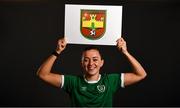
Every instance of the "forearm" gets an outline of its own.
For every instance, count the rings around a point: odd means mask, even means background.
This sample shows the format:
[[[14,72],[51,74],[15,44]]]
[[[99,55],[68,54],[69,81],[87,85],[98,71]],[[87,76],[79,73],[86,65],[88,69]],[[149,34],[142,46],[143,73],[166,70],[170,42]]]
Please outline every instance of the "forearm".
[[[120,51],[125,55],[131,65],[132,69],[133,68],[132,72],[126,72],[124,75],[124,84],[125,86],[130,85],[139,81],[145,78],[146,74],[145,70],[144,69],[138,61],[129,53],[127,49],[126,42],[123,38],[121,38],[117,40],[117,46]]]
[[[52,73],[51,70],[55,61],[57,58],[55,55],[52,55],[48,57],[43,63],[38,70],[37,75],[44,81],[54,86],[59,87],[61,86],[62,78],[61,80],[61,75],[60,74]]]
[[[54,63],[57,58],[56,56],[52,55],[48,57],[43,63],[38,70],[37,73],[38,76],[43,75],[48,75],[50,73]]]
[[[146,75],[146,73],[144,69],[138,61],[127,51],[125,52],[124,53],[124,54],[128,60],[131,65],[133,69],[133,73],[136,74],[136,75],[144,78]]]
[[[60,86],[62,83],[62,75],[57,73],[52,73],[51,70],[53,66],[53,65],[60,53],[64,50],[66,46],[66,42],[64,38],[62,38],[58,40],[58,42],[57,47],[55,52],[44,61],[40,67],[37,72],[37,75],[43,80],[48,83],[57,87],[61,87]]]

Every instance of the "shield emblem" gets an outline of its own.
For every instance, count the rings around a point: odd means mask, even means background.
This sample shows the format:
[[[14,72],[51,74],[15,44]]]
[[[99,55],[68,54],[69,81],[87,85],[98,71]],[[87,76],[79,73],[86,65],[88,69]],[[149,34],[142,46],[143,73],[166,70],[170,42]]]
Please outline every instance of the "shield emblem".
[[[81,24],[79,25],[81,25],[80,29],[81,33],[84,37],[88,39],[94,40],[101,39],[99,38],[103,37],[104,34],[106,29],[106,10],[81,10],[81,22],[80,20]]]

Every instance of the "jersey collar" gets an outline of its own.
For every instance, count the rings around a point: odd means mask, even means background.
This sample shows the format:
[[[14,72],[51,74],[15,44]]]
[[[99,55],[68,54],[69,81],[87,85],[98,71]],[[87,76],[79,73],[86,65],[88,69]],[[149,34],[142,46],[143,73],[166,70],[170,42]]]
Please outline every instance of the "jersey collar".
[[[88,81],[85,77],[85,75],[83,76],[85,81],[86,82],[91,84],[96,83],[101,79],[101,74],[99,74],[99,76],[98,80],[92,81]]]

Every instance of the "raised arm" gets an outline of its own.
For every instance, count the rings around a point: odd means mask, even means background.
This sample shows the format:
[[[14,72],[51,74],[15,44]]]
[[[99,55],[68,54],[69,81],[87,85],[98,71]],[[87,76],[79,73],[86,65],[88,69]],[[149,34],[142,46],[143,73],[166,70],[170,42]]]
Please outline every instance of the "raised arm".
[[[129,53],[127,49],[126,42],[123,38],[121,38],[117,40],[117,46],[119,50],[120,51],[124,54],[130,63],[133,69],[132,72],[126,73],[124,75],[124,84],[125,86],[130,85],[139,81],[145,78],[146,77],[146,73],[144,69],[138,61]]]
[[[49,56],[42,64],[39,68],[37,72],[37,74],[41,79],[50,84],[57,87],[60,87],[62,82],[62,78],[61,76],[63,75],[52,73],[51,70],[54,63],[57,58],[58,57],[53,54]],[[64,38],[62,38],[58,40],[57,47],[55,51],[58,53],[56,54],[60,54],[66,47],[66,43],[67,44]]]

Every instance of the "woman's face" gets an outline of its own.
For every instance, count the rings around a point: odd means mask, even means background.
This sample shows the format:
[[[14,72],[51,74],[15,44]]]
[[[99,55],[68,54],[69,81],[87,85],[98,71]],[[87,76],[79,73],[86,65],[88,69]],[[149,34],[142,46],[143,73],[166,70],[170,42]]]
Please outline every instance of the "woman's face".
[[[82,66],[85,72],[85,74],[92,76],[98,74],[99,74],[100,70],[100,69],[103,65],[104,64],[104,60],[102,60],[100,55],[99,51],[98,51],[95,49],[90,49],[92,50],[88,50],[84,52],[83,51],[82,59],[82,63],[81,61],[82,65]]]

